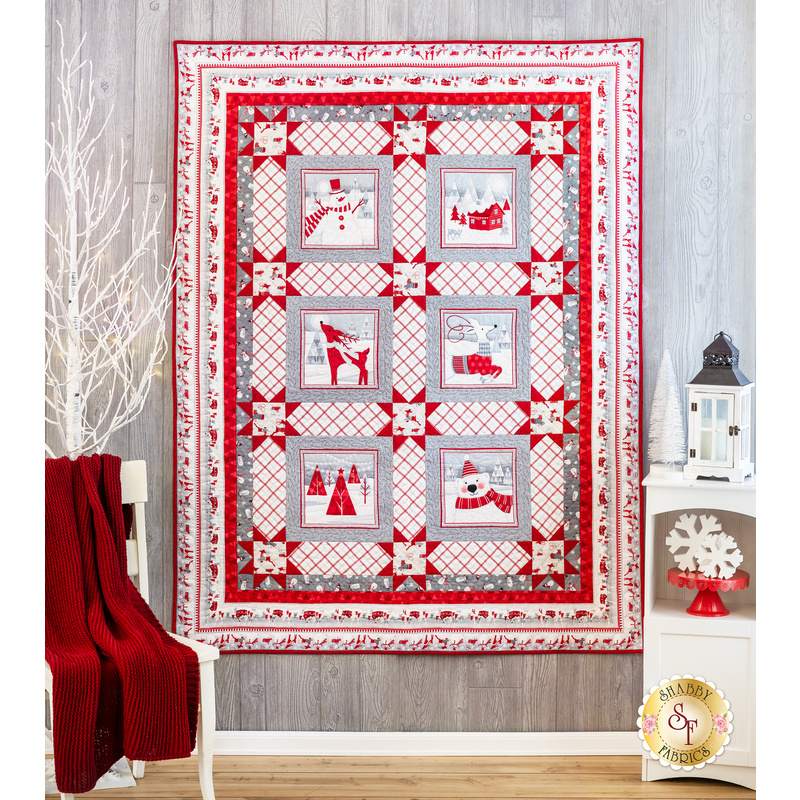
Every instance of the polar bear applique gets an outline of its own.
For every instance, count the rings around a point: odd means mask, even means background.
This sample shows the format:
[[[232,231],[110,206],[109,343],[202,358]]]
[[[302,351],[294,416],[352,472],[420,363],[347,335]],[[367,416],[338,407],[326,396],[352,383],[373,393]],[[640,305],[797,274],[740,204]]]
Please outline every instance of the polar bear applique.
[[[479,473],[467,455],[464,461],[462,475],[456,482],[456,488],[455,509],[460,510],[469,510],[478,509],[493,503],[504,514],[512,513],[513,495],[500,494],[490,486],[490,477],[488,472]]]

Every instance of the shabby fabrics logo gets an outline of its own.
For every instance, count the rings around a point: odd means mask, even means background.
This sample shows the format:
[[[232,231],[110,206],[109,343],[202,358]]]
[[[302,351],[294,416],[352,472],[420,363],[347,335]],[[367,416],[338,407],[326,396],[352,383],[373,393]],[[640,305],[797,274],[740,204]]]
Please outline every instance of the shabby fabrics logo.
[[[703,678],[684,675],[670,678],[651,688],[650,694],[645,696],[639,711],[639,735],[650,757],[675,770],[701,768],[722,754],[733,730],[730,706],[723,693]]]

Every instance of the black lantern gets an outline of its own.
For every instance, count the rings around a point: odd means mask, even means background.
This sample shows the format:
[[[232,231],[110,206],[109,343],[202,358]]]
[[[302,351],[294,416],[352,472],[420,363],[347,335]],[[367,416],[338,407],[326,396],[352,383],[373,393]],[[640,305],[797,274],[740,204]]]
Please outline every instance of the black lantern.
[[[754,471],[751,459],[752,390],[754,385],[739,369],[739,351],[733,344],[730,336],[721,331],[703,352],[703,369],[686,385],[689,391],[688,462],[684,469],[684,478],[712,477],[727,478],[733,482],[741,482]]]

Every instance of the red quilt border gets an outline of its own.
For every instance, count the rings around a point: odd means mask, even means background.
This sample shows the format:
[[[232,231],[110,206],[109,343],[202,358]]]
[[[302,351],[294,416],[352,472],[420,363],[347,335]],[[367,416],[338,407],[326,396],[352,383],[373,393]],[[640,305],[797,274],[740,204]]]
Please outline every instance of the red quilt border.
[[[591,492],[582,491],[580,505],[580,572],[582,589],[578,591],[520,592],[337,592],[336,603],[414,604],[419,605],[474,603],[500,604],[507,603],[587,603],[593,598],[593,574],[592,507]],[[580,340],[586,355],[581,360],[581,415],[579,447],[582,463],[591,450],[591,300],[592,296],[591,243],[591,137],[590,133],[591,105],[589,92],[563,92],[546,94],[547,102],[578,105],[581,125],[581,152],[590,154],[589,159],[581,159],[580,214],[586,221],[579,244],[580,296]],[[224,447],[226,453],[235,453],[236,429],[235,387],[228,364],[236,361],[235,326],[235,305],[237,270],[226,267],[232,261],[236,266],[236,252],[231,243],[236,241],[236,182],[229,173],[225,178],[225,212],[224,257],[225,267],[223,347],[224,405]],[[326,603],[317,591],[238,590],[237,586],[236,489],[236,459],[225,457],[225,602]],[[236,159],[238,142],[238,108],[242,105],[259,105],[259,97],[265,105],[292,105],[341,103],[352,96],[347,93],[232,93],[227,94],[226,165]],[[445,100],[449,103],[498,103],[498,93],[442,93],[440,100],[435,93],[393,92],[374,92],[369,96],[374,103],[402,103],[427,105]],[[510,91],[502,93],[502,103],[532,105],[537,93]],[[360,94],[351,97],[358,102]]]

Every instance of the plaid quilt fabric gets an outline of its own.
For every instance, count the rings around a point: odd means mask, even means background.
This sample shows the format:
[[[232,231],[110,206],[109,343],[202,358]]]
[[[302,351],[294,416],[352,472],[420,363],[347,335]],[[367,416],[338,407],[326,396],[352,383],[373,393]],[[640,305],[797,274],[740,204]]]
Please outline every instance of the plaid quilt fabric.
[[[640,40],[585,43],[177,43],[175,188],[178,267],[175,307],[176,630],[229,651],[432,651],[637,650],[641,648],[639,492],[640,428]]]

